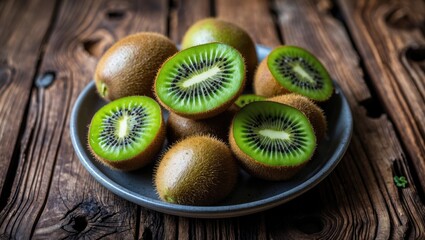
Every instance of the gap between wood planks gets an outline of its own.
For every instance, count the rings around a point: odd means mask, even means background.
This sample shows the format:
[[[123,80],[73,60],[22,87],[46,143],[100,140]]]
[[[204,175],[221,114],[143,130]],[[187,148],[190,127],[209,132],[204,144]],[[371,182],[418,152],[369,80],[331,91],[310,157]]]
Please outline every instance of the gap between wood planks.
[[[358,103],[367,110],[367,116],[371,118],[379,118],[382,114],[386,115],[388,120],[394,128],[394,131],[401,145],[402,150],[405,155],[413,181],[412,185],[418,186],[416,190],[421,201],[421,202],[425,202],[425,194],[421,186],[419,179],[417,170],[414,166],[411,156],[410,156],[404,141],[403,141],[399,130],[394,123],[394,119],[392,118],[390,114],[387,114],[383,106],[382,100],[378,97],[377,90],[372,81],[371,76],[365,65],[365,63],[355,41],[354,41],[352,33],[348,27],[340,6],[335,0],[330,0],[332,5],[329,11],[330,15],[335,19],[340,22],[345,31],[354,50],[359,57],[359,66],[362,71],[364,75],[364,81],[368,88],[370,92],[371,97]]]
[[[33,91],[31,89],[25,108],[21,124],[18,135],[8,169],[2,191],[0,194],[0,213],[7,204],[9,198],[11,193],[11,189],[13,185],[20,160],[21,152],[22,151],[21,146],[25,131],[29,113],[31,100],[33,95]],[[36,88],[38,92],[42,88],[49,87],[47,86],[40,86],[35,82],[39,79],[43,78],[46,73],[41,74],[40,71],[41,64],[43,61],[46,48],[54,29],[55,22],[59,14],[60,5],[61,1],[55,1],[52,15],[47,29],[42,40],[33,78],[32,83],[32,89]],[[53,82],[56,79],[52,79]],[[48,85],[52,84],[50,82]],[[51,177],[53,177],[53,173]]]

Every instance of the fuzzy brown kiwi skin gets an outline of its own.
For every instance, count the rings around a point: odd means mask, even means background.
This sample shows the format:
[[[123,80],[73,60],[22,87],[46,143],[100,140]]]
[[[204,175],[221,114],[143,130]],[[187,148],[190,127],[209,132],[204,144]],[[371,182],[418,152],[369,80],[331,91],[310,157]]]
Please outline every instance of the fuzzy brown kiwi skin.
[[[318,106],[312,101],[306,97],[293,93],[277,96],[268,99],[266,100],[285,104],[291,106],[299,110],[304,113],[311,123],[317,139],[318,141],[323,140],[326,134],[327,128],[327,123],[325,115],[322,109]]]
[[[268,67],[267,62],[267,57],[262,60],[257,69],[254,76],[253,85],[253,89],[255,94],[266,97],[271,97],[284,94],[289,93],[289,91],[282,87],[278,82],[272,75]]]
[[[191,136],[181,141],[174,144],[163,156],[156,166],[154,174],[154,184],[158,195],[162,200],[173,203],[187,205],[212,205],[222,200],[229,195],[236,185],[238,174],[238,166],[229,148],[222,141],[210,136],[203,135],[201,136]],[[176,167],[188,167],[191,169],[186,169],[180,174]],[[188,159],[184,160],[184,156],[189,156]],[[181,154],[182,158],[174,155]],[[185,154],[189,152],[189,155]],[[190,153],[193,153],[192,157]]]
[[[234,116],[238,110],[237,105],[232,105],[231,107],[222,113],[216,116],[211,118],[198,120],[194,120],[182,117],[174,113],[170,112],[167,122],[167,135],[169,142],[173,143],[182,139],[186,138],[190,136],[199,135],[211,135],[216,137],[224,142],[228,142],[228,136],[230,124]]]
[[[252,158],[241,150],[238,146],[233,136],[233,124],[230,128],[229,139],[230,147],[236,158],[241,167],[252,176],[261,179],[271,181],[277,181],[288,180],[296,175],[308,162],[308,161],[302,163],[298,165],[292,166],[277,166],[269,165],[259,162]]]
[[[162,148],[164,142],[166,137],[166,128],[164,123],[161,118],[161,123],[160,128],[156,136],[152,142],[148,146],[145,150],[138,155],[130,159],[118,161],[109,161],[99,156],[91,149],[90,144],[87,145],[91,153],[95,158],[97,160],[104,165],[112,169],[116,170],[127,171],[131,171],[136,170],[145,166],[153,162]],[[90,131],[88,135],[90,137]]]
[[[138,95],[144,95],[153,97],[152,89],[153,81],[157,71],[163,62],[170,56],[178,51],[174,43],[162,34],[150,32],[143,32],[130,35],[120,40],[110,47],[101,58],[98,63],[95,71],[94,78],[99,95],[105,99],[110,101],[127,96]]]
[[[204,112],[197,113],[191,114],[175,111],[177,110],[172,109],[164,103],[161,100],[156,91],[156,86],[161,68],[172,58],[179,53],[175,53],[174,55],[169,57],[161,66],[158,70],[155,79],[155,81],[152,87],[152,91],[154,92],[155,98],[160,104],[163,107],[170,112],[172,112],[178,115],[189,119],[196,120],[205,119],[210,118],[216,116],[230,108],[232,105],[242,93],[245,88],[246,80],[246,67],[244,63],[244,69],[242,70],[243,74],[243,81],[240,88],[236,94],[230,99],[226,102],[222,104],[222,105]],[[242,55],[240,55],[242,58],[243,59]]]

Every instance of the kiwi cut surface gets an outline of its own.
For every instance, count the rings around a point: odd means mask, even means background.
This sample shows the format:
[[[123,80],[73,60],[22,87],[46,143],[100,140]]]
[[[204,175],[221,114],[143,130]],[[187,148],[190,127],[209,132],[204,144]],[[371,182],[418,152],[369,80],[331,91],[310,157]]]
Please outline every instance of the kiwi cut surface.
[[[94,156],[103,163],[113,168],[124,170],[134,170],[150,163],[154,158],[162,146],[165,139],[165,127],[163,123],[161,109],[158,103],[151,98],[144,96],[129,96],[113,101],[104,106],[96,112],[90,124],[88,138],[89,147]]]
[[[290,94],[286,94],[267,99],[270,101],[276,102],[288,105],[293,107],[299,110],[304,113],[311,123],[313,127],[314,131],[316,135],[317,141],[324,139],[327,129],[327,123],[325,115],[323,110],[312,101],[306,97],[296,94],[292,93]]]
[[[267,64],[270,71],[273,76],[282,87],[290,92],[292,92],[300,94],[316,101],[327,101],[333,93],[333,84],[328,72],[318,59],[306,50],[305,49],[293,46],[282,46],[275,49],[268,55]]]
[[[306,116],[300,111],[292,107],[279,103],[262,101],[248,104],[237,113],[234,118],[230,130],[229,142],[232,150],[243,167],[252,175],[256,177],[268,180],[283,180],[288,179],[295,175],[310,159],[315,151],[316,141],[312,126]]]
[[[164,155],[157,166],[154,177],[154,183],[159,197],[164,201],[178,204],[191,205],[211,205],[218,202],[227,196],[233,189],[237,181],[238,172],[238,166],[228,146],[222,142],[210,136],[191,136],[172,146]]]
[[[245,79],[245,67],[243,59],[240,53],[235,49],[223,43],[210,43],[208,44],[200,45],[183,50],[179,52],[165,62],[159,71],[156,78],[154,88],[155,94],[159,102],[167,109],[179,115],[193,119],[199,119],[208,118],[219,114],[227,109],[241,93],[244,87]]]
[[[253,94],[243,94],[239,96],[235,102],[235,106],[236,105],[240,108],[241,108],[248,104],[252,102],[265,100],[266,99],[265,97]]]
[[[144,32],[130,35],[118,41],[110,47],[100,59],[95,71],[94,78],[97,90],[100,96],[107,100],[113,100],[128,96],[138,95],[153,96],[152,88],[156,74],[159,68],[165,60],[178,51],[174,43],[164,35],[152,32]]]

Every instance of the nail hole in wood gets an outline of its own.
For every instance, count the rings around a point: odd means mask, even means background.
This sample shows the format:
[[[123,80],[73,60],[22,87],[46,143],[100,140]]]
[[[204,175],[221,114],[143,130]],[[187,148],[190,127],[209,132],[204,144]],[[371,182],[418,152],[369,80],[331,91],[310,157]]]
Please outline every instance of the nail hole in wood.
[[[72,224],[72,228],[79,232],[85,231],[84,230],[87,226],[88,223],[85,217],[83,216],[78,216],[73,219],[74,223]]]
[[[365,108],[367,112],[367,116],[371,118],[379,118],[383,114],[383,110],[379,103],[373,98],[369,98],[360,102],[360,105]]]
[[[142,239],[147,240],[151,240],[153,239],[152,232],[149,228],[145,228],[142,235]]]
[[[99,39],[88,39],[90,40],[83,41],[83,47],[86,52],[93,56],[98,58],[99,57],[101,56],[103,52],[101,44],[100,45],[101,40]]]
[[[385,20],[390,27],[409,30],[415,28],[415,22],[411,17],[409,14],[407,9],[403,8],[397,8],[392,11],[386,16]]]
[[[10,83],[12,76],[12,70],[10,68],[6,67],[0,67],[0,90],[4,87]]]
[[[106,14],[108,18],[108,19],[113,20],[120,20],[124,18],[125,14],[125,12],[120,10],[112,10],[110,12],[109,10]]]
[[[408,47],[405,53],[407,59],[417,62],[421,62],[425,61],[425,46],[415,46],[417,47],[410,46],[412,47]]]
[[[53,83],[56,78],[56,73],[53,71],[48,71],[38,77],[35,82],[36,87],[39,88],[47,88]]]
[[[296,220],[295,225],[301,232],[308,234],[313,234],[322,231],[324,226],[322,222],[318,216],[305,216],[298,219]]]

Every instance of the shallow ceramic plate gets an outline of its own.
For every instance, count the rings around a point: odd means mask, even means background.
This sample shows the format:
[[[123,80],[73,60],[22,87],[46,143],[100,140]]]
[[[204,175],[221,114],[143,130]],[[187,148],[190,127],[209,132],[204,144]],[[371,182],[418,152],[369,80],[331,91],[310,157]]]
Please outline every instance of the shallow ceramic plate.
[[[180,216],[210,218],[229,217],[251,214],[271,208],[286,202],[300,195],[315,186],[327,176],[338,164],[347,148],[351,138],[352,128],[352,116],[345,97],[339,86],[335,84],[335,93],[330,100],[321,106],[326,114],[329,128],[327,138],[319,144],[316,155],[297,176],[289,181],[275,182],[267,182],[253,178],[241,170],[238,184],[236,188],[226,200],[215,206],[189,206],[166,203],[158,199],[152,181],[152,165],[137,171],[129,172],[123,172],[111,170],[98,162],[91,156],[86,143],[88,127],[92,117],[99,108],[106,104],[97,94],[94,83],[91,82],[80,94],[73,108],[70,125],[72,142],[76,152],[82,164],[95,179],[112,192],[130,201],[145,207],[162,212]],[[263,59],[271,50],[263,46],[257,46],[259,60]],[[168,118],[166,110],[163,117]]]

